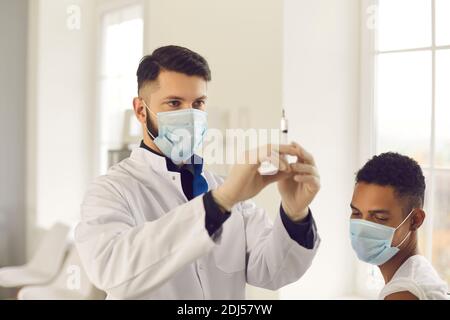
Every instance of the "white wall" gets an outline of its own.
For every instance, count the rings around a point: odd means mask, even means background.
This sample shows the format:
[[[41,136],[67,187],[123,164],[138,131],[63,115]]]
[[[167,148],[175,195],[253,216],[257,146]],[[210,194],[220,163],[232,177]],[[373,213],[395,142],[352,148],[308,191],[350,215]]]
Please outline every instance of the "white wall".
[[[25,180],[26,154],[25,143],[26,121],[26,70],[27,30],[27,0],[18,1],[0,1],[0,266],[23,263],[25,259],[25,240],[23,236],[25,232],[25,208],[23,199],[25,194]]]
[[[281,290],[280,299],[325,299],[342,297],[353,293],[354,281],[353,277],[355,260],[350,245],[348,231],[349,205],[352,193],[354,174],[357,170],[358,152],[359,44],[359,0],[285,0],[284,19],[284,99],[290,123],[290,138],[299,142],[314,155],[322,178],[322,188],[314,202],[312,208],[322,240],[321,247],[311,268],[301,280]]]
[[[30,22],[29,87],[30,95],[28,103],[28,147],[29,152],[28,163],[28,212],[29,252],[33,252],[36,241],[36,227],[47,228],[57,221],[73,224],[78,218],[81,200],[88,182],[92,177],[92,128],[94,109],[93,103],[94,85],[94,39],[95,31],[93,19],[95,1],[89,0],[35,0],[30,2]],[[78,5],[81,10],[81,20],[80,29],[71,30],[66,22],[70,16],[66,10],[72,5]]]

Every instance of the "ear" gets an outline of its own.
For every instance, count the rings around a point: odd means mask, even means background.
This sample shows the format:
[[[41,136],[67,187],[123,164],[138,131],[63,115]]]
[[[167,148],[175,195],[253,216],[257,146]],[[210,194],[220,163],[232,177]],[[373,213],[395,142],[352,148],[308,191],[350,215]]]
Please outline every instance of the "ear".
[[[146,112],[144,104],[142,102],[141,98],[137,97],[136,96],[133,100],[133,107],[135,114],[137,118],[140,123],[145,124],[146,122],[147,112]]]
[[[411,219],[411,229],[412,231],[416,231],[423,223],[425,219],[426,215],[426,214],[423,209],[421,209],[417,208],[413,213]]]

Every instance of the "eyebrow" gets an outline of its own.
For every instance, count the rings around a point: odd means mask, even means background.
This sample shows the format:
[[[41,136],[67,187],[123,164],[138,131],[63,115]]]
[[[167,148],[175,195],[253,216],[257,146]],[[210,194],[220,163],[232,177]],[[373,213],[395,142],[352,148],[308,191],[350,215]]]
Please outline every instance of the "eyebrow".
[[[168,96],[163,99],[165,100],[176,100],[185,101],[185,99],[181,97],[175,96]],[[207,97],[208,96],[204,95],[200,97],[195,99],[195,101],[205,99],[207,99]]]
[[[184,101],[185,99],[181,97],[175,96],[168,96],[163,99],[165,100],[179,100]]]
[[[390,211],[386,209],[376,209],[374,210],[369,210],[368,212],[371,214],[375,214],[379,213],[390,214]],[[355,210],[359,212],[361,212],[361,210],[360,210],[354,206],[355,205],[350,204],[350,207]]]
[[[390,214],[390,211],[386,209],[377,209],[375,210],[369,210],[368,212],[371,214],[375,214],[379,213]]]

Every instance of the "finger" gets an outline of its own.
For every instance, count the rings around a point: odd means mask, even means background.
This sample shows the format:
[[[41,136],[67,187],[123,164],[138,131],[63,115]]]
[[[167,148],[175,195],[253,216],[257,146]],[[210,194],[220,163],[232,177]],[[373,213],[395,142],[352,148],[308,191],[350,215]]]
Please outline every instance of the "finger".
[[[313,157],[304,149],[297,143],[294,142],[290,144],[282,144],[278,145],[274,144],[270,144],[264,145],[256,149],[250,151],[246,154],[247,158],[246,163],[249,163],[249,159],[255,160],[250,163],[259,162],[267,161],[272,155],[274,151],[280,155],[288,155],[295,156],[303,161],[312,165],[315,165]]]
[[[268,144],[260,147],[256,149],[249,151],[249,155],[256,156],[259,163],[266,161],[270,161],[272,158],[277,160],[273,162],[279,163],[278,159],[281,160],[286,160],[280,155],[287,154],[292,154],[294,155],[296,151],[295,146],[291,145],[282,145]],[[286,163],[287,165],[287,161],[282,161]]]
[[[301,183],[303,183],[315,186],[316,188],[320,188],[320,180],[318,177],[310,175],[297,175],[295,176],[294,177],[294,181]]]
[[[274,165],[281,171],[289,172],[292,171],[290,166],[286,158],[275,151],[273,151],[271,156],[270,158]]]
[[[279,153],[285,155],[287,155],[296,156],[298,162],[302,161],[303,163],[307,163],[315,166],[315,162],[311,154],[301,147],[298,143],[292,142],[291,144],[287,145],[279,145]]]
[[[247,157],[246,163],[253,163],[260,164],[267,161],[271,161],[271,158],[273,153],[276,148],[274,145],[266,144],[268,145],[263,145],[255,149],[249,150],[246,154],[246,159]]]
[[[280,163],[280,170],[288,173],[292,171],[291,167],[290,167],[289,163],[285,157],[279,156],[278,156]]]
[[[319,177],[319,174],[316,167],[308,164],[300,163],[293,163],[289,165],[294,173],[299,173],[304,174],[311,175]]]
[[[284,172],[288,172],[292,171],[289,165],[286,160],[280,158],[279,154],[273,152],[270,158],[267,158],[267,160],[262,162],[260,166],[258,168],[258,172],[263,176],[271,176],[276,174],[280,171]]]
[[[279,172],[273,175],[267,176],[263,176],[263,178],[266,184],[270,184],[287,178],[291,176],[291,174],[287,172],[279,171]]]
[[[282,144],[271,147],[276,151],[278,151],[278,153],[282,155],[286,155],[299,156],[299,151],[297,147],[296,149],[296,146],[292,144]]]
[[[312,155],[305,149],[297,143],[296,142],[292,142],[292,146],[293,144],[298,153],[298,160],[303,160],[304,162],[315,166],[315,161]]]
[[[270,161],[271,154],[265,145],[264,147],[259,148],[246,151],[240,159],[239,163],[242,164],[261,165],[263,162]]]

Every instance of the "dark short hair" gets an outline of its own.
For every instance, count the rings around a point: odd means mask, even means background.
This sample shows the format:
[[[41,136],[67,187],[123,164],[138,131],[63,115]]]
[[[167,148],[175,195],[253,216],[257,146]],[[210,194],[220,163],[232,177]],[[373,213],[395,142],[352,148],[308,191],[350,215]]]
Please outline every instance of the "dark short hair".
[[[141,60],[137,71],[138,91],[140,90],[145,83],[156,80],[162,70],[174,71],[185,74],[189,76],[197,76],[201,77],[206,81],[211,81],[211,72],[208,63],[201,55],[186,48],[178,46],[170,45],[156,49],[151,55],[144,56]]]
[[[414,208],[422,208],[424,203],[425,187],[425,179],[421,168],[417,162],[411,158],[394,152],[387,152],[373,157],[359,170],[356,176],[356,183],[362,182],[384,186],[389,186],[393,187],[395,194],[400,198],[406,200],[407,208],[403,208],[408,212]]]

